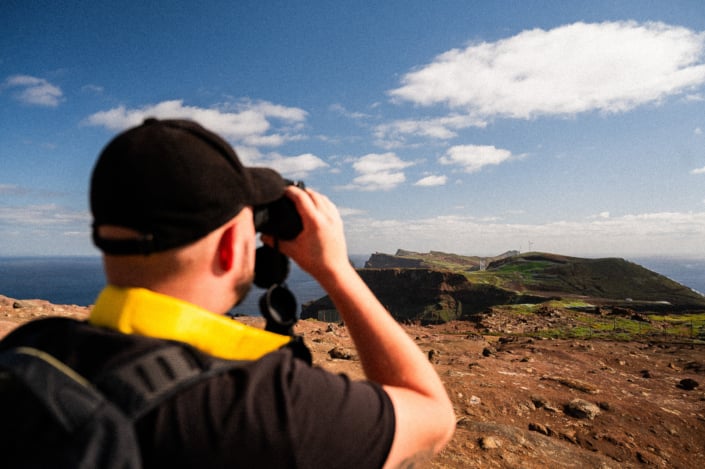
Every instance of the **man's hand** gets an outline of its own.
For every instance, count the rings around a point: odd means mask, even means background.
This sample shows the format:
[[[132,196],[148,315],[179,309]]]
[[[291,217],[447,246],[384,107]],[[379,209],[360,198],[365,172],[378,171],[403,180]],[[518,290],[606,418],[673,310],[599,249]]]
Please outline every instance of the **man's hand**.
[[[281,252],[291,258],[305,271],[314,277],[325,289],[326,280],[331,272],[349,265],[342,220],[336,207],[327,197],[311,189],[304,190],[294,186],[288,186],[284,194],[293,201],[302,220],[303,230],[294,240],[288,241],[280,240],[278,245]],[[272,247],[275,241],[271,235],[262,235],[262,241]]]

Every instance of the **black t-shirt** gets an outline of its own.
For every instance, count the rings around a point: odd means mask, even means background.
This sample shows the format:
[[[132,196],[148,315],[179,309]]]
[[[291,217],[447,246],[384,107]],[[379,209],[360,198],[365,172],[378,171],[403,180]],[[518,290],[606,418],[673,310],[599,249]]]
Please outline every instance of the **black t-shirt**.
[[[352,381],[343,375],[332,374],[296,358],[290,348],[284,348],[188,388],[162,404],[136,423],[145,467],[183,467],[206,468],[212,467],[271,468],[375,468],[384,465],[394,435],[394,411],[390,399],[380,386],[371,382]],[[2,349],[22,345],[36,347],[56,356],[90,380],[111,367],[119,366],[132,358],[164,344],[162,340],[123,334],[65,318],[52,318],[32,322],[14,331],[0,343]],[[211,360],[208,355],[195,351],[200,360]]]

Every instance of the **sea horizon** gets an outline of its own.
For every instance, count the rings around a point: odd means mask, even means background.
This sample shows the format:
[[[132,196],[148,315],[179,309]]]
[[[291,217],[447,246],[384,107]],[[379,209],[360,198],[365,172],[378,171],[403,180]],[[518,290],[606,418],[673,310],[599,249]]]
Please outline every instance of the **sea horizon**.
[[[59,304],[86,306],[92,305],[105,283],[105,279],[100,256],[0,256],[0,295],[19,300],[37,299]],[[643,256],[623,259],[638,264],[684,285],[701,294],[705,294],[705,257],[667,256]],[[325,294],[316,281],[292,262],[290,273],[285,283],[294,294],[299,305],[318,299]],[[241,304],[234,308],[233,313],[248,315],[259,315],[258,300],[265,291],[253,286],[250,293]],[[363,267],[370,254],[350,255],[351,262],[358,268]]]

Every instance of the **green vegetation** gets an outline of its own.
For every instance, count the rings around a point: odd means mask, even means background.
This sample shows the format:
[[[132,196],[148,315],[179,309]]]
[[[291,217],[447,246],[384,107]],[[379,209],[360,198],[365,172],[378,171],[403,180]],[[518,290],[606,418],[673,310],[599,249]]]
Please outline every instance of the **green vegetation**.
[[[503,264],[492,272],[499,274],[513,272],[517,272],[523,275],[531,274],[531,273],[543,271],[548,267],[552,265],[550,262],[544,261],[526,261],[528,262],[512,263]]]
[[[705,313],[678,315],[650,315],[645,318],[632,318],[621,316],[604,316],[561,309],[560,313],[566,320],[557,325],[550,326],[538,331],[515,334],[535,337],[555,339],[592,339],[597,338],[621,341],[648,340],[684,340],[701,343],[705,343]],[[501,307],[504,312],[525,318],[538,315],[538,311],[544,308],[556,309],[566,305],[564,302],[553,301],[537,305],[517,305]],[[541,320],[536,316],[535,321]]]
[[[577,299],[562,299],[560,300],[551,300],[543,304],[549,307],[563,308],[570,309],[578,309],[593,308],[595,306],[583,300]]]
[[[434,323],[444,323],[453,320],[457,318],[456,311],[446,308],[440,305],[436,305],[432,306],[426,307],[421,315],[420,319],[425,322]]]
[[[516,304],[514,305],[504,305],[504,308],[508,309],[513,313],[519,315],[531,315],[535,314],[536,310],[541,305],[537,304]]]

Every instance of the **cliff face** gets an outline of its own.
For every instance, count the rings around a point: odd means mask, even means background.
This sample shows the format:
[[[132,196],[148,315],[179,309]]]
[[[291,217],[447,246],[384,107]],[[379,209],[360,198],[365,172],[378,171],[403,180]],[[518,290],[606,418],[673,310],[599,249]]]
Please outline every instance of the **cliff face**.
[[[375,252],[365,264],[365,268],[419,268],[423,266],[423,261],[419,259],[407,258]]]
[[[397,320],[420,320],[426,322],[443,322],[456,319],[467,319],[492,307],[502,305],[535,304],[554,299],[583,302],[588,308],[615,307],[650,312],[682,312],[690,310],[705,311],[705,297],[682,285],[636,264],[615,258],[586,259],[543,253],[519,254],[511,251],[494,257],[472,257],[436,252],[425,254],[399,250],[396,255],[374,254],[359,273],[368,286]],[[303,306],[302,318],[323,318],[322,312],[335,312],[329,298],[325,297]]]
[[[535,303],[546,300],[542,297],[523,294],[486,284],[471,283],[464,274],[420,268],[366,268],[358,271],[362,278],[381,302],[397,320],[421,320],[425,322],[445,322],[450,320],[466,318],[491,306],[498,304]],[[303,307],[302,318],[318,318],[319,311],[332,309],[333,306],[327,296]]]

